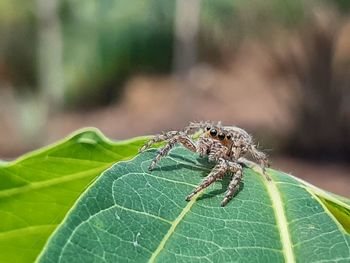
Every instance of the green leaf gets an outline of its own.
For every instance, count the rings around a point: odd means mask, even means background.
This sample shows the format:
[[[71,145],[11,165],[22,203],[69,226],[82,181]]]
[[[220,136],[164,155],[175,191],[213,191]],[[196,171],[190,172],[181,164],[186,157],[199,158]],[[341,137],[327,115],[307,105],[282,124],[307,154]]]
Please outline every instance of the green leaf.
[[[95,178],[117,161],[130,159],[137,153],[137,149],[144,143],[145,138],[134,139],[128,141],[116,142],[108,141],[97,129],[85,129],[56,144],[26,155],[16,161],[7,163],[0,163],[0,262],[33,262],[40,252],[48,238],[80,195]]]
[[[289,175],[270,169],[267,171],[272,178],[272,182],[267,182],[255,165],[244,169],[244,181],[238,194],[226,207],[219,207],[229,180],[229,176],[213,185],[187,203],[184,199],[212,168],[206,161],[178,146],[169,156],[163,159],[154,171],[149,172],[147,168],[155,154],[154,150],[146,152],[127,162],[120,162],[105,172],[80,198],[61,225],[52,236],[38,260],[40,262],[335,262],[350,262],[350,238],[349,231],[338,219],[340,214],[349,222],[349,206],[342,201],[323,191]],[[337,216],[329,207],[339,207]],[[326,200],[331,201],[335,204],[325,205]]]

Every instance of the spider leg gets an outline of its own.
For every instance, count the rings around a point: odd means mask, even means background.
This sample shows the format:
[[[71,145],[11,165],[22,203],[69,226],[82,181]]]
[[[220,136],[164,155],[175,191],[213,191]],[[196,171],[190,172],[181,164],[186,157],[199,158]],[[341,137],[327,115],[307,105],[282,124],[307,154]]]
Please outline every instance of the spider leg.
[[[257,149],[255,145],[251,145],[249,149],[249,151],[256,160],[259,161],[260,166],[262,169],[264,175],[269,182],[271,179],[267,173],[266,175],[266,167],[269,167],[269,162],[266,154],[258,150]]]
[[[213,169],[206,178],[202,181],[200,185],[196,187],[194,191],[185,198],[187,199],[185,200],[190,201],[193,196],[199,192],[206,188],[218,179],[223,177],[228,168],[225,160],[221,158],[220,160],[219,158],[219,162]]]
[[[149,170],[153,170],[162,157],[166,156],[169,152],[175,145],[176,143],[180,143],[185,147],[190,150],[190,151],[195,152],[197,151],[197,147],[195,143],[186,135],[182,133],[179,133],[179,134],[172,137],[163,148],[161,148],[156,156],[152,161],[149,167]]]
[[[221,206],[224,206],[231,200],[238,189],[240,183],[242,178],[242,166],[236,163],[232,162],[228,162],[228,168],[233,174],[233,176],[229,184],[228,189],[222,202],[221,201]]]
[[[174,140],[170,140],[164,147],[159,150],[157,155],[156,156],[152,161],[149,167],[150,172],[152,170],[153,170],[162,157],[166,156],[169,152],[174,146],[175,145],[175,141]]]
[[[149,148],[154,144],[158,142],[160,142],[168,140],[175,136],[179,134],[181,132],[175,131],[170,131],[165,133],[157,135],[156,135],[141,147],[139,150],[140,153],[143,152]]]
[[[160,134],[155,136],[142,146],[139,150],[140,153],[143,152],[149,148],[154,144],[158,142],[167,141],[176,136],[180,136],[180,135],[184,136],[193,134],[199,130],[202,129],[206,129],[204,128],[211,125],[214,123],[207,121],[203,121],[199,122],[192,122],[187,126],[185,127],[183,131],[171,131]],[[185,143],[184,146],[186,147]]]
[[[233,146],[232,148],[232,152],[235,159],[238,160],[240,158],[241,154],[241,147],[239,147]]]
[[[193,134],[197,132],[197,131],[201,129],[204,130],[206,127],[214,125],[213,124],[213,122],[207,121],[202,121],[198,122],[190,122],[189,125],[184,128],[184,132],[187,134]]]

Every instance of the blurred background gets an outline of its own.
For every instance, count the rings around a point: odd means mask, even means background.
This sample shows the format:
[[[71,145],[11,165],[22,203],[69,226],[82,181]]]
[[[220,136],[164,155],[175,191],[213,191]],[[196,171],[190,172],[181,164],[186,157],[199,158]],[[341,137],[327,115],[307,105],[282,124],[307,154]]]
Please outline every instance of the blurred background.
[[[271,157],[274,168],[281,169],[326,189],[350,198],[350,1],[344,0],[281,1],[275,0],[224,0],[220,1],[198,0],[136,0],[132,1],[120,0],[1,0],[0,5],[0,159],[11,160],[26,152],[63,138],[77,129],[88,126],[98,127],[107,136],[116,140],[157,133],[163,130],[181,129],[191,120],[220,120],[227,125],[236,125],[248,130]]]

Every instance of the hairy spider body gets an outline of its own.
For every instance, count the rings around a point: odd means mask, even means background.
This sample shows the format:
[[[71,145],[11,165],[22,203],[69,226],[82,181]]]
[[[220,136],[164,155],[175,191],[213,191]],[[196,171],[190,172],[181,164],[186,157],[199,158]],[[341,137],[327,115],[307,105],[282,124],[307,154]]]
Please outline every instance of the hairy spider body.
[[[246,154],[249,153],[258,161],[267,179],[270,179],[265,173],[265,167],[269,165],[266,154],[257,150],[252,138],[245,130],[234,126],[222,126],[220,122],[216,124],[201,121],[203,122],[192,122],[181,131],[169,131],[155,136],[140,149],[141,153],[157,142],[166,141],[166,145],[159,150],[158,153],[149,166],[149,170],[153,170],[162,157],[166,156],[178,142],[191,151],[199,154],[201,157],[208,156],[209,161],[217,163],[213,169],[186,199],[188,201],[196,194],[206,188],[217,180],[223,178],[226,172],[231,172],[233,175],[224,198],[220,206],[225,206],[232,198],[237,191],[243,175],[242,167],[238,160]],[[194,140],[191,136],[199,131],[200,133],[198,140]]]

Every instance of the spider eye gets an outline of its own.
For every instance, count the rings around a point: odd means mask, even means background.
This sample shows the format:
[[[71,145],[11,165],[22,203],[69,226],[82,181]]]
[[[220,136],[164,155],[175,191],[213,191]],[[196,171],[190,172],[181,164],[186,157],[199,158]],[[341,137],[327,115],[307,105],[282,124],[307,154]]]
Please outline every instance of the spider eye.
[[[212,128],[209,126],[207,126],[206,129],[208,131]]]
[[[229,141],[232,137],[231,135],[227,135],[226,137]]]
[[[219,132],[218,137],[220,140],[224,140],[225,138],[225,134],[224,133],[220,133]]]
[[[215,136],[217,135],[217,130],[215,129],[211,129],[210,131],[210,135],[214,137]]]

